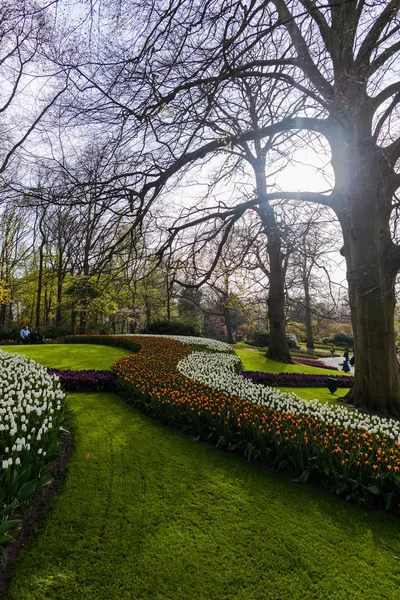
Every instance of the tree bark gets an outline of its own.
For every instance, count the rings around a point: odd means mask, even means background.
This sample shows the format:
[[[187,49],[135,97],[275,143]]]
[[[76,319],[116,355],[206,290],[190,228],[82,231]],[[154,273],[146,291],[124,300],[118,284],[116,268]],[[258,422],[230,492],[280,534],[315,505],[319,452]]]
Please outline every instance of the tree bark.
[[[87,309],[85,308],[83,308],[80,313],[79,329],[79,333],[82,335],[86,334],[87,318]]]
[[[377,413],[394,416],[400,414],[400,388],[398,364],[396,354],[396,337],[394,323],[395,299],[395,281],[399,266],[398,251],[391,238],[390,227],[391,201],[395,190],[391,186],[393,173],[383,152],[377,146],[354,146],[347,142],[347,153],[343,147],[341,155],[337,154],[341,146],[333,147],[333,163],[336,177],[341,177],[348,195],[340,208],[336,210],[343,232],[350,305],[355,343],[356,366],[354,383],[345,400],[358,408]]]
[[[311,299],[310,294],[308,277],[307,279],[306,267],[304,267],[303,272],[303,283],[305,295],[305,314],[306,336],[306,340],[307,350],[314,350],[314,339],[312,325]]]
[[[232,329],[231,318],[229,309],[227,306],[223,306],[223,314],[227,335],[227,342],[231,344],[235,342],[233,335]]]
[[[284,275],[280,236],[274,236],[273,232],[270,228],[268,236],[268,252],[270,267],[270,276],[269,281],[270,285],[268,299],[268,311],[270,332],[269,345],[267,353],[268,358],[282,362],[291,363],[292,359],[289,350],[286,333],[285,300]]]
[[[0,326],[5,326],[6,312],[6,305],[4,304],[3,303],[0,307]]]
[[[62,293],[63,289],[62,289],[64,277],[63,260],[63,253],[61,248],[59,245],[58,254],[57,277],[57,289],[56,312],[56,316],[55,321],[56,327],[60,327],[62,322]]]
[[[274,210],[269,204],[264,202],[260,204],[258,211],[260,217],[268,240],[267,244],[267,248],[269,263],[269,292],[267,301],[270,337],[267,357],[271,359],[286,363],[293,363],[289,350],[286,332],[285,301],[285,282],[284,259],[281,247],[281,236],[279,227],[276,221]],[[260,201],[266,192],[265,159],[256,161],[258,162],[253,166],[255,172],[257,187],[257,191]]]
[[[39,249],[39,262],[38,281],[38,285],[36,301],[36,305],[35,326],[37,330],[40,326],[40,322],[41,302],[42,287],[43,277],[43,260],[44,242],[42,242]]]

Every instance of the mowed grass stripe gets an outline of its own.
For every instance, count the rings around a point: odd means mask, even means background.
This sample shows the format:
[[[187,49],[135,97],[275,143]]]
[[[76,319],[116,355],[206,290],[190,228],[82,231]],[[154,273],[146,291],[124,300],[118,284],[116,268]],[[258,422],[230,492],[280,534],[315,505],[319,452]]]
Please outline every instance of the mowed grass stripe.
[[[76,433],[76,451],[71,461],[63,493],[52,503],[46,524],[22,553],[12,575],[12,581],[5,597],[9,600],[47,599],[128,600],[199,600],[323,599],[337,600],[369,598],[395,600],[399,599],[400,565],[396,558],[400,547],[399,520],[383,514],[368,513],[317,490],[296,484],[181,435],[143,416],[112,394],[70,394],[69,399],[74,412],[74,429]]]
[[[121,348],[89,344],[46,344],[44,345],[26,345],[10,346],[4,345],[0,347],[5,352],[16,352],[27,356],[35,360],[44,366],[50,368],[77,370],[93,369],[98,370],[109,370],[113,362],[122,356],[131,355],[130,351]]]

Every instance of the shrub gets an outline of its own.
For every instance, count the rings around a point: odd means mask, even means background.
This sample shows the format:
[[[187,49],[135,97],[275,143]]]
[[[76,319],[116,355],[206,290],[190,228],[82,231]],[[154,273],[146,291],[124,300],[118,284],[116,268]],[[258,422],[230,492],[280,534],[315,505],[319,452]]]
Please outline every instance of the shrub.
[[[265,347],[269,345],[269,340],[270,336],[268,332],[256,332],[253,337],[252,344],[256,346]]]
[[[141,333],[157,334],[164,335],[176,335],[191,336],[200,337],[200,330],[198,326],[193,324],[189,324],[181,321],[174,321],[170,322],[166,320],[158,320],[149,325],[146,329],[141,331]]]
[[[14,340],[16,340],[15,341],[19,339],[19,334],[21,327],[22,329],[22,324],[20,328],[16,327],[7,328],[5,327],[0,327],[0,341],[7,340],[7,341]]]
[[[354,346],[354,337],[349,334],[345,333],[347,332],[340,331],[340,332],[335,333],[331,341],[334,344],[338,344],[350,346]]]
[[[267,347],[269,344],[270,334],[267,332],[256,332],[251,343],[253,345],[261,347]],[[299,349],[300,347],[297,342],[297,336],[292,333],[287,333],[287,339],[288,345],[290,349]]]
[[[103,335],[112,334],[112,328],[111,324],[107,323],[108,324],[89,324],[87,328],[87,334]]]

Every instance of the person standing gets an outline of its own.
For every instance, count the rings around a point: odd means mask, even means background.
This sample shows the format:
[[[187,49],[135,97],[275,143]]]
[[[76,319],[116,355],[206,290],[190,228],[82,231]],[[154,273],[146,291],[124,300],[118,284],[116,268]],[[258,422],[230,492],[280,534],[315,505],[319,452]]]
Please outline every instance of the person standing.
[[[20,337],[23,343],[29,343],[30,337],[30,332],[28,328],[28,326],[24,326],[21,330],[20,333]]]
[[[335,351],[333,346],[332,345],[330,349],[331,357],[334,358],[335,356]]]

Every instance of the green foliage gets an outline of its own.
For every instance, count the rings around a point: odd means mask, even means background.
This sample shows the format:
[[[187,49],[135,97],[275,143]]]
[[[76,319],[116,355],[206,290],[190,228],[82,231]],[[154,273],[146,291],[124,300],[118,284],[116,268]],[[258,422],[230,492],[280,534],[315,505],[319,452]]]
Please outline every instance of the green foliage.
[[[166,335],[176,335],[193,336],[200,337],[200,330],[198,325],[186,323],[181,321],[174,321],[160,320],[154,322],[148,326],[145,330],[141,331],[141,333],[146,333]]]
[[[253,337],[252,344],[259,347],[265,347],[269,345],[270,334],[267,332],[255,332]],[[290,349],[299,349],[299,346],[297,342],[297,336],[293,333],[287,333],[287,339],[288,345]]]
[[[252,344],[256,346],[263,347],[267,347],[269,343],[269,338],[270,336],[268,332],[262,332],[258,331],[260,332],[255,332],[252,340]]]
[[[56,339],[68,335],[72,333],[70,326],[66,325],[60,326],[49,326],[38,329],[45,337],[47,339]]]
[[[335,334],[331,339],[331,343],[334,344],[338,344],[350,346],[354,346],[354,337],[351,335],[343,331],[342,331],[335,333]]]
[[[287,598],[291,600],[397,598],[399,589],[397,519],[378,513],[368,513],[315,489],[303,486],[218,451],[208,445],[196,443],[188,436],[182,436],[133,410],[112,394],[72,394],[70,398],[74,419],[76,450],[69,464],[68,478],[42,529],[22,552],[4,600],[94,600],[139,598],[143,600],[189,599],[228,600]]]
[[[0,279],[0,304],[5,305],[9,304],[12,300],[12,294],[10,286],[8,282],[3,279]]]
[[[15,341],[19,340],[19,334],[22,327],[13,326],[15,327],[0,327],[0,340],[10,340]]]
[[[101,287],[98,281],[89,276],[76,276],[65,290],[65,295],[73,297],[74,304],[86,306],[93,300],[101,295]]]

